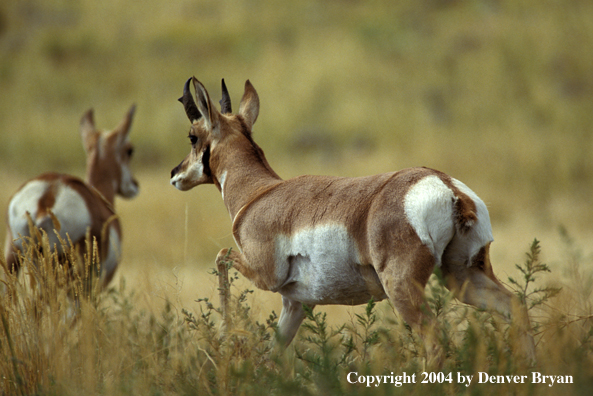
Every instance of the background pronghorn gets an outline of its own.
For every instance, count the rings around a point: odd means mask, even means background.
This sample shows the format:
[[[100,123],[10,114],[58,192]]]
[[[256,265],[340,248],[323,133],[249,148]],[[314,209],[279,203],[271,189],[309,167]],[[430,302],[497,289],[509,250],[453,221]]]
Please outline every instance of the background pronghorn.
[[[251,83],[247,81],[238,114],[232,115],[229,96],[223,81],[222,113],[217,111],[204,86],[193,77],[185,85],[181,101],[192,124],[189,135],[192,146],[190,153],[171,173],[171,184],[184,191],[205,183],[213,183],[219,189],[232,220],[232,233],[241,252],[230,252],[235,268],[260,288],[281,293],[283,306],[279,322],[280,336],[287,344],[291,342],[304,318],[303,304],[359,304],[388,298],[406,321],[428,340],[435,321],[423,313],[424,288],[436,265],[441,268],[449,287],[466,303],[500,312],[507,318],[514,317],[527,358],[534,359],[534,343],[529,331],[529,322],[526,310],[518,304],[517,298],[502,285],[493,273],[489,257],[489,247],[493,239],[488,211],[483,201],[463,183],[441,172],[426,168],[411,168],[396,172],[357,178],[346,178],[323,176],[302,176],[284,181],[272,170],[259,146],[253,141],[251,129],[259,114],[259,98]],[[193,101],[189,86],[192,80],[197,100]],[[217,263],[229,252],[224,248],[217,257]]]
[[[95,127],[92,108],[82,116],[80,129],[82,141],[87,157],[86,182],[70,175],[54,173],[45,173],[25,183],[12,197],[9,203],[7,216],[8,226],[5,249],[7,266],[12,271],[19,271],[20,264],[18,255],[23,246],[23,237],[31,236],[28,217],[32,220],[34,226],[45,231],[49,241],[49,246],[57,248],[63,254],[63,247],[59,240],[71,240],[74,246],[82,252],[85,248],[85,237],[89,231],[91,238],[96,238],[101,262],[102,286],[107,285],[112,278],[118,265],[121,251],[121,232],[120,223],[114,208],[115,194],[132,199],[138,192],[138,184],[132,175],[129,164],[134,150],[128,138],[135,109],[133,105],[117,127],[111,131],[98,131]]]

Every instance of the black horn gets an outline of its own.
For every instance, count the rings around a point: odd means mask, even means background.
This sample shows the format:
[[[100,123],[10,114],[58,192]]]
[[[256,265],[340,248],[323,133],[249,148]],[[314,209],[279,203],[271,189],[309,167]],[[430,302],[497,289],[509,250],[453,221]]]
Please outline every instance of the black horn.
[[[183,105],[186,113],[189,119],[192,123],[200,119],[201,115],[192,96],[190,89],[190,82],[194,78],[192,77],[187,80],[184,86],[183,92],[183,96],[178,99]]]
[[[222,79],[222,98],[219,102],[221,106],[221,113],[223,114],[227,114],[232,113],[231,99],[230,98],[224,79]]]

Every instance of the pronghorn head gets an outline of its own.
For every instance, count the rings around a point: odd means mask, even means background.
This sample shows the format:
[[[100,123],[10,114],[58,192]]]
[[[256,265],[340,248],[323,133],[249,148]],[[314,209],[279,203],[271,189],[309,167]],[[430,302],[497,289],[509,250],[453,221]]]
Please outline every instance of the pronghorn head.
[[[192,77],[185,84],[182,97],[178,100],[184,105],[187,116],[192,124],[188,136],[191,143],[191,150],[187,157],[176,167],[171,172],[171,184],[180,190],[186,191],[200,184],[217,183],[216,174],[219,151],[223,150],[221,143],[239,139],[252,145],[260,150],[251,139],[251,129],[256,120],[259,113],[259,96],[248,79],[245,84],[245,91],[240,104],[238,114],[232,114],[230,98],[223,79],[222,88],[221,112],[216,109],[205,88],[196,78]],[[193,82],[196,94],[195,102],[190,91],[190,82]]]
[[[112,131],[100,131],[95,128],[93,110],[89,110],[82,116],[80,129],[82,141],[87,155],[87,182],[100,191],[107,197],[117,194],[129,199],[137,195],[139,188],[138,183],[131,173],[130,162],[133,152],[133,147],[128,138],[135,109],[133,104],[120,123]]]

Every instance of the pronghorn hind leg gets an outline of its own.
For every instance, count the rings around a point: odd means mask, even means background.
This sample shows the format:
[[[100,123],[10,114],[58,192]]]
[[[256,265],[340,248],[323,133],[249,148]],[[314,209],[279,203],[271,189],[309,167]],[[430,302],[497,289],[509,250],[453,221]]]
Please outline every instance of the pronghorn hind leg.
[[[434,267],[434,257],[422,247],[414,254],[389,262],[382,271],[378,273],[386,293],[394,306],[407,324],[418,333],[425,344],[427,362],[427,367],[439,367],[442,363],[442,351],[438,342],[438,328],[437,323],[430,309],[426,303],[424,290]]]
[[[20,263],[18,259],[18,254],[13,244],[12,235],[11,231],[7,229],[7,234],[6,236],[4,250],[6,267],[4,269],[5,273],[6,271],[5,277],[13,273],[18,275],[20,268]]]
[[[3,268],[0,271],[0,280],[2,281],[0,287],[0,294],[5,295],[7,291],[11,289],[9,282],[12,277],[18,275],[20,264],[17,258],[17,254],[13,245],[11,231],[7,229],[6,241],[4,249],[4,257],[0,259],[0,263]]]

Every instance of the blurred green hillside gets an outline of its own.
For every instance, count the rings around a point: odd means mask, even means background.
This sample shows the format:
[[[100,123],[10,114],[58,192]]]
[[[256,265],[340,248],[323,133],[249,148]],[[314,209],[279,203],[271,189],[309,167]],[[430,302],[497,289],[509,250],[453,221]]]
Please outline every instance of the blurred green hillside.
[[[137,147],[134,168],[161,180],[162,189],[169,189],[168,173],[190,149],[186,137],[189,124],[177,99],[187,78],[195,74],[218,101],[221,77],[226,79],[236,110],[246,78],[251,80],[261,96],[261,112],[255,129],[256,139],[283,178],[305,173],[328,173],[354,176],[422,165],[438,168],[464,181],[489,203],[495,223],[520,213],[538,218],[546,228],[563,223],[586,229],[593,219],[589,204],[593,189],[593,4],[587,0],[549,1],[536,0],[272,1],[212,1],[180,0],[132,2],[116,0],[4,0],[0,5],[0,165],[7,191],[2,191],[2,206],[19,182],[49,169],[84,175],[84,155],[78,135],[78,121],[85,110],[94,107],[98,127],[114,127],[131,103],[138,105],[131,137]]]

